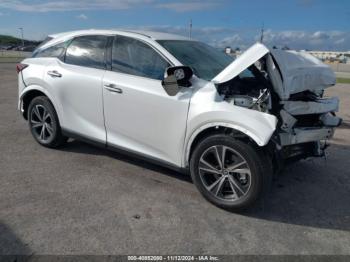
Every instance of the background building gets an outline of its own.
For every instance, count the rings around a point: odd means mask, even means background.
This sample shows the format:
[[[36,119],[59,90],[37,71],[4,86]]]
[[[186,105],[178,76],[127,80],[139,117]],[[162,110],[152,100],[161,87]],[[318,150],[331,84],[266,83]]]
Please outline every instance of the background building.
[[[343,63],[350,64],[350,51],[345,52],[331,51],[307,51],[307,52],[321,60],[328,63]]]

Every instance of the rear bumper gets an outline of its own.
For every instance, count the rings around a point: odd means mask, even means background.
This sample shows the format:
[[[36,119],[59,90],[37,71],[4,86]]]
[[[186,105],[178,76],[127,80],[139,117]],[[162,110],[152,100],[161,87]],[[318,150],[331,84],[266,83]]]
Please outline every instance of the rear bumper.
[[[22,96],[21,98],[22,93],[26,86],[23,79],[23,75],[22,72],[19,72],[18,77],[18,81],[17,79],[18,85],[18,99],[17,108],[18,110],[22,110],[23,106],[22,105]]]

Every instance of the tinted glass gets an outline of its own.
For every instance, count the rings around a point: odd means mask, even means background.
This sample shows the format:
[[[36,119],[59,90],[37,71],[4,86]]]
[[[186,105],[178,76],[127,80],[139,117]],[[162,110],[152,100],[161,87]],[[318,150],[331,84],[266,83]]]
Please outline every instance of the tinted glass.
[[[170,66],[156,51],[146,44],[137,40],[128,37],[118,36],[115,40],[113,45],[112,56],[112,68],[114,71],[140,76],[154,79],[163,80],[165,69]]]
[[[203,43],[194,41],[178,40],[163,40],[158,42],[174,56],[185,66],[190,66],[193,70],[196,75],[201,78],[206,80],[210,80],[218,74],[231,63],[234,59],[222,52],[210,46]]]
[[[240,78],[253,78],[255,77],[252,72],[248,69],[245,69],[244,71],[239,74]]]
[[[107,36],[81,36],[83,37],[78,37],[74,39],[67,49],[66,53],[65,62],[69,64],[100,69],[105,69],[105,49],[107,40]]]
[[[34,57],[53,57],[62,58],[64,55],[65,49],[68,44],[68,42],[64,42],[47,48],[43,50],[39,50],[34,53],[33,56]]]
[[[33,57],[35,57],[36,53],[38,53],[40,48],[47,43],[53,39],[52,37],[48,37],[40,43],[36,48],[33,53]]]

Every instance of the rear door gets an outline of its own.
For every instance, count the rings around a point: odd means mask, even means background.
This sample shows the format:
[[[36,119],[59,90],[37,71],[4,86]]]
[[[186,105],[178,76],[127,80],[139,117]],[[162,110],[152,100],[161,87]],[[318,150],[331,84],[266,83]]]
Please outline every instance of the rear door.
[[[88,36],[82,36],[74,38],[68,46],[64,57],[55,60],[51,65],[47,67],[45,74],[45,80],[50,86],[55,96],[55,100],[59,102],[61,116],[60,121],[63,128],[68,131],[99,142],[106,142],[106,134],[104,125],[102,92],[102,80],[106,70],[105,56],[106,52],[107,36],[95,35],[97,36],[90,35]]]
[[[186,125],[189,102],[191,91],[189,88],[173,97],[167,95],[161,84],[166,68],[170,66],[169,61],[150,45],[140,40],[122,36],[117,36],[113,41],[111,71],[107,71],[103,80],[104,87],[103,91],[105,122],[107,133],[107,141],[109,145],[125,149],[179,166],[181,165],[181,158]]]

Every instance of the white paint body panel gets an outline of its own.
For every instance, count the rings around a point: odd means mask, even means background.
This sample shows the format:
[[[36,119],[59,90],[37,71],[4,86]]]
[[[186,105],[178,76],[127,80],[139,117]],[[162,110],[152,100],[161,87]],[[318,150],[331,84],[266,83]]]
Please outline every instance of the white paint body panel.
[[[190,148],[195,138],[201,131],[214,126],[228,127],[240,131],[248,136],[260,146],[266,145],[269,141],[276,128],[277,118],[273,115],[237,106],[225,100],[218,94],[215,84],[229,81],[269,52],[263,44],[255,44],[225,69],[210,82],[192,77],[192,88],[184,88],[174,97],[168,96],[161,85],[161,81],[104,70],[83,67],[65,64],[56,58],[37,58],[23,60],[30,66],[22,72],[25,85],[19,79],[19,104],[26,93],[32,90],[42,91],[52,102],[57,112],[62,127],[70,131],[112,146],[124,149],[180,167],[187,167]],[[46,47],[79,35],[94,34],[111,35],[118,34],[135,38],[150,45],[165,57],[173,65],[182,65],[176,58],[156,42],[155,39],[176,39],[183,40],[183,37],[160,34],[147,35],[123,31],[103,31],[89,30],[55,35],[55,39],[45,45]],[[111,92],[103,86],[108,84],[113,84],[122,89],[122,93]],[[47,71],[56,71],[63,75],[59,78],[48,76]]]
[[[240,131],[253,139],[259,146],[263,146],[267,144],[276,128],[277,118],[273,115],[233,105],[233,102],[229,102],[225,100],[218,94],[214,83],[198,79],[193,81],[194,87],[193,85],[194,90],[191,101],[187,124],[187,131],[185,145],[184,165],[187,165],[188,161],[190,147],[197,134],[206,129],[217,126],[222,127],[228,127]]]
[[[237,76],[248,67],[252,65],[267,54],[270,54],[267,59],[268,71],[275,90],[282,100],[288,100],[291,94],[293,94],[307,90],[318,93],[322,91],[326,88],[332,86],[336,83],[336,78],[334,73],[330,67],[311,55],[303,51],[281,50],[276,49],[270,50],[261,43],[257,43],[248,49],[228,66],[215,77],[213,78],[212,82],[219,84],[227,82]]]
[[[268,48],[262,44],[258,43],[256,43],[242,54],[222,71],[216,76],[211,80],[214,82],[220,84],[220,83],[224,83],[232,79],[238,75],[247,68],[253,64],[260,59],[269,52]]]
[[[271,56],[268,60],[268,70],[272,77],[272,81],[275,90],[282,100],[289,100],[290,95],[308,90],[312,92],[319,93],[328,87],[335,85],[336,81],[336,77],[335,74],[330,67],[308,53],[302,51],[300,52],[288,50],[271,50],[271,54],[276,61],[272,61]],[[279,68],[278,71],[276,67],[275,62],[276,62]]]
[[[158,160],[161,160],[176,166],[181,166],[182,157],[183,143],[185,136],[187,115],[192,91],[191,89],[186,89],[172,97],[167,95],[163,88],[160,80],[156,80],[108,71],[105,76],[103,82],[104,84],[114,84],[123,91],[123,94],[112,92],[105,88],[103,90],[105,121],[108,145],[118,147],[142,154]]]
[[[314,101],[310,102],[300,101],[284,101],[283,103],[283,107],[286,111],[292,115],[298,115],[317,114],[321,114],[331,112],[338,112],[339,108],[339,98],[335,97],[330,98],[321,99]]]
[[[106,137],[104,125],[102,95],[102,80],[106,71],[103,70],[65,64],[57,59],[53,59],[52,63],[46,67],[46,72],[44,75],[44,80],[49,91],[54,97],[57,102],[60,113],[60,123],[63,128],[85,136],[101,142],[105,141]],[[48,71],[56,71],[63,75],[61,77],[52,77],[47,74]]]

